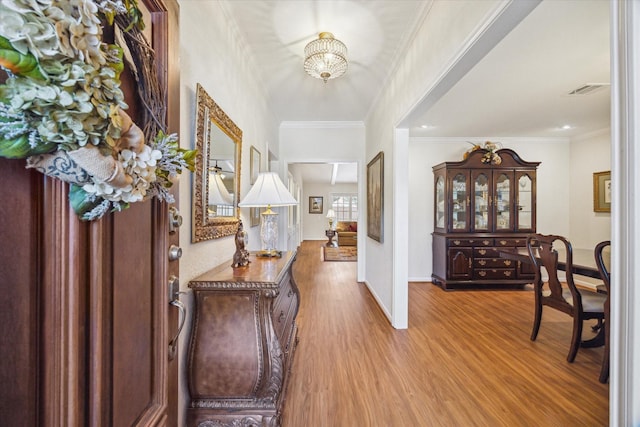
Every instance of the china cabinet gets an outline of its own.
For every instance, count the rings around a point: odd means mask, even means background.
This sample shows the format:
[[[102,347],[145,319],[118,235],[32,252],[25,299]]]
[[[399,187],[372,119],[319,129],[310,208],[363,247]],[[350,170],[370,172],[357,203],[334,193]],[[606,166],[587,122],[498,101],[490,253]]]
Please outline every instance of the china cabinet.
[[[292,274],[295,252],[285,252],[281,258],[251,257],[251,262],[246,266],[232,269],[230,261],[192,280],[189,285],[194,295],[194,310],[188,360],[188,386],[191,399],[187,412],[187,425],[200,427],[215,426],[221,427],[244,426],[278,427],[285,398],[287,382],[290,373],[297,336],[296,317],[299,305],[299,293]]]
[[[459,287],[519,285],[530,283],[534,276],[532,267],[499,257],[500,248],[525,246],[526,237],[536,231],[536,173],[539,162],[528,162],[523,160],[511,149],[502,149],[492,152],[482,149],[470,152],[464,161],[442,163],[433,167],[434,177],[434,199],[433,268],[432,281],[446,289]]]

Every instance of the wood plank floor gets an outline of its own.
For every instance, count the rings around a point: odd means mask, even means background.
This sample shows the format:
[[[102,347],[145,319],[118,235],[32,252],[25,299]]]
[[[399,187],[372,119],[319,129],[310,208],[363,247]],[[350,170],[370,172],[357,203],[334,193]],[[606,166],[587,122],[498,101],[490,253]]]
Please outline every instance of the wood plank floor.
[[[545,310],[537,342],[529,340],[533,316],[533,294],[529,291],[462,291],[446,292],[430,283],[410,283],[409,288],[409,329],[394,330],[364,284],[356,282],[356,263],[322,262],[321,241],[304,241],[300,247],[294,269],[294,276],[300,290],[301,304],[298,318],[299,338],[282,421],[283,427],[329,426],[333,427],[496,426],[608,426],[608,384],[599,383],[598,378],[603,348],[580,349],[575,362],[569,365],[566,361],[572,325],[568,317],[553,310]],[[585,324],[585,337],[592,332]]]

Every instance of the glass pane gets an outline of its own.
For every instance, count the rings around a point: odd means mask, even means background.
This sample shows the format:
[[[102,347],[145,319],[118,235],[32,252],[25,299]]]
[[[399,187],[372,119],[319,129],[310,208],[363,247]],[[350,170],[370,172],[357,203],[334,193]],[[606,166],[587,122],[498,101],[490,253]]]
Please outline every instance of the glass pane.
[[[332,197],[331,208],[334,209],[336,216],[335,221],[356,221],[358,217],[357,195],[349,194],[333,194]]]
[[[485,174],[481,174],[475,178],[474,185],[474,207],[475,219],[474,225],[476,230],[488,230],[489,221],[489,179]]]
[[[527,175],[523,175],[518,180],[518,195],[517,199],[518,203],[518,229],[532,229],[532,199],[532,179]]]
[[[510,229],[510,178],[505,174],[501,174],[498,178],[496,184],[496,199],[495,203],[496,219],[496,229],[501,230]]]
[[[439,176],[436,182],[436,210],[435,219],[437,228],[443,228],[445,220],[445,198],[444,181],[443,177]]]
[[[467,229],[467,203],[468,197],[466,183],[466,176],[462,174],[457,174],[453,180],[453,192],[452,197],[453,207],[452,211],[453,225],[453,229],[460,230]]]

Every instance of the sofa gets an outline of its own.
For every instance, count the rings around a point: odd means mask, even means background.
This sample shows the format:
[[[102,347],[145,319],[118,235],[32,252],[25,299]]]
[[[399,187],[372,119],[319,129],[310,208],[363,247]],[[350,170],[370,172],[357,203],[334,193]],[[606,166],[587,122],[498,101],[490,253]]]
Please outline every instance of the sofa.
[[[338,221],[336,224],[337,246],[357,246],[357,221]]]

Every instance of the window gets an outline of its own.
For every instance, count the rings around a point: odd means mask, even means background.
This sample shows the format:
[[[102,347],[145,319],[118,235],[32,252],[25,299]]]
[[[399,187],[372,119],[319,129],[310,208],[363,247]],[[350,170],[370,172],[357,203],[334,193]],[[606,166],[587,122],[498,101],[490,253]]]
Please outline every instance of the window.
[[[354,193],[336,193],[331,195],[331,208],[336,212],[336,221],[356,221],[358,218],[358,196]]]

